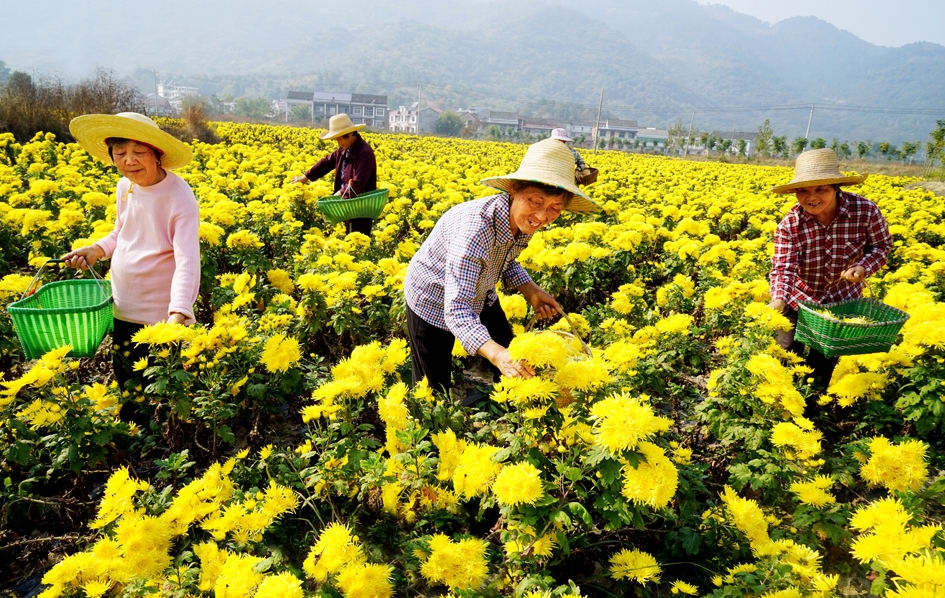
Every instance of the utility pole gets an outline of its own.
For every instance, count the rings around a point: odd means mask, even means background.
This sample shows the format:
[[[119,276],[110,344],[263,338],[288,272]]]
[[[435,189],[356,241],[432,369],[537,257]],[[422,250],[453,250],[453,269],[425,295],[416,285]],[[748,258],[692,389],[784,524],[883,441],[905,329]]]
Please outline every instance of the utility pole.
[[[692,137],[692,131],[695,111],[693,111],[691,117],[688,134],[687,135],[685,149],[685,156],[686,154],[688,157],[690,141]]]
[[[596,152],[598,146],[599,128],[602,108],[604,89],[602,88],[601,90],[599,106],[597,117],[596,125],[593,132],[593,150]]]
[[[805,135],[805,139],[809,142],[809,136],[814,110],[815,105],[813,104],[812,103],[810,110],[809,118]]]

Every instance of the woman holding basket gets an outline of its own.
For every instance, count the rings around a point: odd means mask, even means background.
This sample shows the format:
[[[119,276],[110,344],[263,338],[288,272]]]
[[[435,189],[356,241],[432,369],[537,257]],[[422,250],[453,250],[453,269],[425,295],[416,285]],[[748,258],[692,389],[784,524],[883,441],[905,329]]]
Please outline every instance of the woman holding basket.
[[[797,157],[794,177],[788,183],[772,187],[774,194],[794,193],[798,201],[779,223],[775,232],[770,283],[770,307],[782,313],[796,326],[799,300],[825,304],[860,298],[866,277],[880,270],[886,264],[892,241],[886,220],[876,205],[864,197],[842,190],[841,186],[862,183],[867,175],[844,175],[840,172],[837,156],[831,148],[806,151]],[[839,358],[830,358],[810,347],[806,359],[813,372],[815,390],[823,392],[827,387]],[[795,340],[794,328],[778,335],[777,342],[783,348],[803,356],[803,346]]]
[[[116,166],[122,177],[117,183],[115,226],[109,235],[91,245],[68,252],[61,257],[67,265],[81,269],[92,266],[100,259],[111,258],[110,268],[114,302],[113,367],[117,382],[123,390],[130,390],[134,362],[148,355],[147,345],[133,345],[132,336],[145,326],[164,321],[189,325],[195,322],[193,306],[199,291],[200,280],[199,211],[194,194],[188,183],[172,171],[189,163],[193,155],[189,146],[162,130],[149,117],[133,112],[126,112],[113,115],[93,114],[77,117],[70,122],[70,130],[80,145],[93,157]]]
[[[304,173],[290,179],[294,183],[308,183],[334,171],[333,193],[347,198],[377,189],[377,165],[373,149],[361,136],[358,131],[366,127],[366,124],[354,124],[348,115],[342,113],[330,117],[328,130],[319,137],[324,140],[335,140],[338,146],[336,150],[319,160]],[[359,232],[369,236],[373,226],[373,218],[353,218],[345,221],[346,233]]]

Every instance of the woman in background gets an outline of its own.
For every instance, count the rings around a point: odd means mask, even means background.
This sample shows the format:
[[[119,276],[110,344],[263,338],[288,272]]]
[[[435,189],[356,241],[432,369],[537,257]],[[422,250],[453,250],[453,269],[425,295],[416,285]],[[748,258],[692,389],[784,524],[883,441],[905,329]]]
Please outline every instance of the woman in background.
[[[319,137],[325,140],[335,140],[338,145],[337,149],[317,162],[304,173],[291,179],[293,183],[308,183],[334,171],[333,193],[345,197],[357,195],[377,189],[377,168],[375,155],[373,150],[357,131],[366,128],[365,124],[354,124],[347,114],[338,114],[330,117],[328,130]],[[369,236],[373,225],[373,218],[355,218],[345,221],[347,233],[359,232]]]

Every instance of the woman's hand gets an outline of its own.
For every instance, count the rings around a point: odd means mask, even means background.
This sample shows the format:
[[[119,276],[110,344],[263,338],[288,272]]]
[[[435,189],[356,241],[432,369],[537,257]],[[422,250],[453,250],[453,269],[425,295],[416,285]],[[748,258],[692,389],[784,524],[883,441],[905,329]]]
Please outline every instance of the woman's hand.
[[[98,245],[91,245],[74,250],[60,257],[66,265],[81,270],[85,270],[89,267],[94,265],[97,261],[105,256],[104,251]]]
[[[507,349],[490,339],[477,352],[487,359],[498,368],[501,374],[508,377],[513,377],[530,378],[534,376],[534,371],[532,367],[525,363],[512,359]]]
[[[841,274],[841,278],[850,282],[861,282],[865,280],[866,276],[866,270],[863,266],[857,265],[843,271]]]
[[[787,307],[787,303],[782,299],[774,299],[769,304],[769,308],[770,308],[778,312],[783,314]]]
[[[532,307],[538,319],[542,320],[552,318],[564,311],[555,298],[545,291],[532,281],[517,288],[520,291]]]
[[[292,178],[291,181],[293,183],[309,183],[310,181],[307,176],[303,174],[304,175],[299,175]]]

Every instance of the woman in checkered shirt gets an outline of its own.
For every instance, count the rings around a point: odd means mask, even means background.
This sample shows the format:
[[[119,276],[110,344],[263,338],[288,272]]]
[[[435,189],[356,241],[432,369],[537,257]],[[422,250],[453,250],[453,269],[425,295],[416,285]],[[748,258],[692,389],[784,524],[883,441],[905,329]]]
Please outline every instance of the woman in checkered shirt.
[[[527,364],[511,359],[507,348],[512,338],[512,329],[498,301],[496,285],[501,281],[506,292],[517,291],[524,295],[539,318],[552,318],[561,309],[556,299],[539,287],[516,260],[535,232],[555,221],[562,211],[591,212],[600,209],[575,183],[573,155],[565,145],[554,139],[546,139],[530,146],[516,171],[508,175],[488,178],[481,182],[502,191],[495,195],[462,203],[448,210],[440,219],[410,262],[404,284],[408,330],[412,356],[412,375],[414,384],[425,378],[436,392],[448,393],[451,387],[453,346],[456,338],[470,355],[479,355],[491,362],[495,376],[530,377],[534,373]]]
[[[798,201],[780,222],[775,233],[770,282],[771,307],[783,313],[796,327],[798,300],[829,304],[861,297],[864,280],[886,264],[892,241],[886,220],[876,205],[864,197],[842,190],[842,186],[862,183],[867,175],[843,175],[840,171],[837,156],[831,148],[805,151],[796,158],[794,178],[790,182],[771,188],[773,193],[794,193]],[[806,362],[813,369],[814,391],[826,391],[838,358],[829,358],[812,348],[808,348]],[[777,336],[779,346],[803,356],[804,346],[794,341],[794,328]]]

